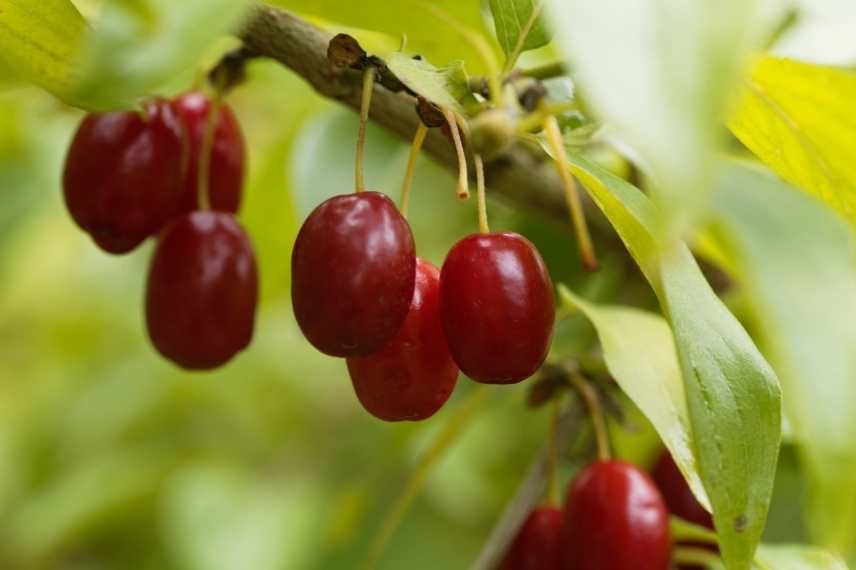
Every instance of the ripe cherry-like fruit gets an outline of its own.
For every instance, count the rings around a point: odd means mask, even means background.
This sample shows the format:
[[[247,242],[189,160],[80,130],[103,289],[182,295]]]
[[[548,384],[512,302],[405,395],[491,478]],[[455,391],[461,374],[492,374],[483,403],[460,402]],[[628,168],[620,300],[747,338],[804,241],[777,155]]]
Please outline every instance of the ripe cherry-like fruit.
[[[541,257],[531,242],[516,233],[484,233],[466,236],[452,248],[443,265],[441,276],[441,315],[444,331],[452,354],[461,371],[474,380],[485,383],[506,384],[518,382],[530,376],[540,367],[547,355],[553,331],[555,307],[551,280]]]
[[[389,342],[402,326],[413,298],[416,267],[415,248],[410,226],[386,195],[376,192],[361,192],[353,194],[336,196],[322,203],[311,213],[299,231],[292,254],[292,301],[296,319],[304,335],[320,352],[339,357],[364,356],[373,353]]]
[[[562,531],[562,570],[669,570],[671,543],[668,511],[662,497],[651,479],[634,465],[620,461],[598,461],[585,468],[573,481],[568,491],[565,508],[565,519]]]
[[[563,513],[559,508],[543,506],[532,511],[528,516],[506,554],[499,570],[560,570],[560,538],[563,521]]]
[[[185,156],[184,129],[174,110],[165,100],[150,100],[145,106],[145,115],[135,112],[114,112],[88,115],[78,128],[66,159],[63,180],[65,202],[73,219],[105,251],[115,254],[125,253],[133,249],[149,236],[155,234],[176,215],[179,206]]]
[[[661,493],[670,512],[679,517],[696,524],[710,529],[714,528],[711,516],[698,501],[669,453],[664,451],[652,471],[652,477]]]
[[[163,231],[152,259],[148,279],[145,310],[149,337],[160,353],[180,366],[190,369],[211,369],[224,364],[249,344],[253,334],[258,288],[256,262],[248,236],[230,214],[211,211],[196,211],[178,218]]]
[[[211,209],[235,213],[239,209],[244,173],[245,149],[244,139],[237,121],[230,107],[223,102],[219,107],[211,152],[208,185],[208,196]],[[189,143],[188,166],[184,180],[181,207],[182,211],[188,212],[199,208],[198,193],[199,163],[212,104],[211,99],[201,92],[189,92],[172,101],[172,106],[183,122]]]
[[[437,266],[417,257],[415,287],[409,311],[401,328],[391,340],[379,350],[367,356],[347,358],[347,366],[356,393],[364,408],[378,418],[389,421],[420,420],[430,417],[445,403],[453,391],[459,371],[450,354],[440,322],[439,305],[440,272]]]

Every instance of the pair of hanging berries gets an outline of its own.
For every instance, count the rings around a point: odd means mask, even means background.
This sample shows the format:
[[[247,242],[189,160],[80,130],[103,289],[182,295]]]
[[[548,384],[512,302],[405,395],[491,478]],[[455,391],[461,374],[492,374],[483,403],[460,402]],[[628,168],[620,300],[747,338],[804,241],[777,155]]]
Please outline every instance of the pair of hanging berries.
[[[222,365],[247,346],[252,338],[257,297],[257,268],[250,240],[233,216],[240,206],[245,155],[244,141],[237,121],[228,106],[218,104],[199,92],[189,92],[173,100],[153,99],[145,103],[141,111],[95,113],[87,115],[77,130],[66,159],[63,181],[65,203],[73,219],[103,251],[119,255],[133,250],[148,237],[157,236],[159,240],[150,264],[145,303],[146,323],[152,343],[163,356],[188,369],[210,369]],[[212,113],[216,113],[212,133],[208,133]]]
[[[614,460],[600,460],[588,466],[574,478],[567,491],[564,509],[549,506],[539,507],[530,513],[509,549],[500,570],[666,570],[670,569],[671,541],[668,511],[662,495],[648,475],[630,463]]]
[[[417,256],[410,226],[389,198],[377,192],[360,192],[328,199],[311,213],[298,234],[292,256],[292,301],[297,322],[307,339],[322,353],[345,358],[358,398],[369,413],[388,421],[425,419],[435,413],[451,395],[459,369],[472,379],[484,383],[506,384],[518,382],[532,375],[544,361],[551,340],[555,310],[551,281],[539,253],[529,241],[515,233],[484,233],[467,236],[451,249],[441,270]]]

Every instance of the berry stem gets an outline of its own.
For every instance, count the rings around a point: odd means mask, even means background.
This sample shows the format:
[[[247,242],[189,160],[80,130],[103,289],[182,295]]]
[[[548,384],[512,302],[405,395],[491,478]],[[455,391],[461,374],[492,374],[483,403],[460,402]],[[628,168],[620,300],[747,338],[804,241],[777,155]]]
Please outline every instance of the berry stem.
[[[555,397],[551,406],[548,435],[547,460],[547,500],[548,504],[554,506],[559,504],[559,499],[560,493],[559,489],[557,469],[558,469],[558,452],[557,437],[561,398]]]
[[[709,529],[695,524],[674,515],[670,517],[670,527],[673,538],[677,542],[698,542],[713,545],[719,545],[718,535],[713,531]]]
[[[211,100],[208,116],[206,120],[205,129],[200,150],[197,181],[197,195],[199,208],[202,210],[209,210],[211,206],[209,187],[211,161],[216,130],[221,104],[221,94],[219,90],[215,90],[214,94]]]
[[[456,195],[462,200],[469,198],[469,194],[467,164],[466,156],[455,114],[451,109],[445,108],[440,108],[443,114],[449,127],[457,155],[459,175],[456,190]]]
[[[598,264],[582,205],[579,193],[568,163],[558,123],[555,116],[549,115],[544,122],[544,127],[554,158],[556,167],[561,178],[565,192],[565,196],[570,212],[572,224],[575,232],[583,265],[586,269],[592,271],[598,269]]]
[[[356,151],[355,178],[355,182],[356,192],[361,192],[365,190],[364,173],[364,152],[365,146],[366,130],[375,78],[375,68],[369,64],[363,72],[363,76],[361,100],[358,135]]]
[[[722,563],[720,556],[710,551],[701,548],[680,546],[674,550],[673,557],[673,562],[677,565],[698,565],[709,568],[716,568],[721,567]]]
[[[486,204],[486,192],[484,174],[484,166],[482,156],[475,153],[474,158],[474,162],[476,174],[477,186],[477,197],[478,215],[479,231],[482,233],[489,233],[489,228]]]
[[[514,67],[523,49],[526,39],[534,26],[541,12],[543,3],[539,2],[533,6],[529,19],[519,33],[517,41],[511,53],[508,57],[504,69],[504,73],[509,73]]]
[[[610,446],[609,442],[608,431],[602,406],[598,395],[588,381],[575,371],[571,371],[569,375],[570,382],[579,393],[584,401],[589,413],[595,437],[597,450],[597,456],[600,461],[608,461],[611,457]]]
[[[411,146],[405,174],[402,186],[400,204],[400,211],[403,217],[407,218],[411,188],[414,174],[415,164],[428,130],[424,123],[419,121]]]
[[[459,405],[430,446],[421,457],[414,471],[403,490],[389,508],[377,533],[372,541],[368,556],[361,568],[368,570],[376,568],[388,542],[401,522],[408,508],[422,489],[432,468],[463,431],[468,422],[481,407],[489,393],[489,386],[481,386],[471,391],[467,398]]]

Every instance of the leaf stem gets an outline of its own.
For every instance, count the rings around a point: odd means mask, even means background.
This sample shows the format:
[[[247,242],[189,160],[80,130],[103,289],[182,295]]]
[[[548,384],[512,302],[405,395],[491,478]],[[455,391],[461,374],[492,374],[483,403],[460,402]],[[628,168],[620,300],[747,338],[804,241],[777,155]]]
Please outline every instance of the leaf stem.
[[[480,154],[474,154],[474,164],[476,173],[477,187],[477,199],[478,215],[479,231],[482,233],[487,233],[490,231],[488,221],[486,203],[486,192],[484,174],[484,167],[483,160]]]
[[[695,524],[675,516],[670,516],[670,527],[673,538],[676,542],[699,542],[712,545],[719,545],[718,535],[713,531],[709,529]]]
[[[373,66],[369,65],[364,69],[363,76],[358,135],[356,151],[355,176],[355,182],[356,192],[361,192],[365,190],[364,173],[364,158],[366,130],[371,103],[371,99],[375,80],[375,70]]]
[[[543,6],[543,2],[538,2],[533,8],[529,18],[524,26],[521,30],[518,36],[517,41],[511,53],[508,57],[505,64],[504,73],[510,72],[514,67],[523,50],[524,45],[527,38],[535,24],[539,16]]]
[[[400,204],[400,210],[403,217],[407,218],[410,195],[415,166],[420,151],[428,131],[427,127],[420,121],[417,126],[417,129],[412,142],[409,155],[405,174],[402,186]]]
[[[457,155],[458,165],[458,180],[456,188],[456,194],[458,198],[464,200],[469,198],[469,187],[466,156],[455,114],[450,108],[440,108],[448,124]]]
[[[544,122],[544,129],[554,157],[555,164],[562,181],[573,227],[575,232],[583,266],[588,270],[593,271],[598,268],[598,263],[587,224],[579,193],[568,163],[558,123],[555,116],[549,115]]]
[[[521,70],[520,72],[523,76],[535,79],[542,80],[565,76],[569,71],[567,64],[562,61],[556,61],[526,69]]]
[[[589,413],[596,442],[598,460],[606,461],[611,458],[609,439],[604,412],[599,397],[587,380],[574,370],[570,370],[568,376],[572,385],[579,393],[584,401]]]
[[[713,552],[701,548],[680,546],[674,549],[673,556],[673,563],[684,565],[699,565],[711,568],[716,568],[721,566],[721,559],[719,555]]]
[[[554,506],[559,505],[559,488],[557,472],[558,466],[558,453],[557,436],[561,397],[555,397],[551,406],[548,432],[547,463],[547,501],[549,505]]]
[[[471,418],[480,408],[489,392],[489,386],[479,386],[472,391],[453,413],[446,424],[420,459],[413,473],[402,491],[390,507],[371,545],[368,556],[362,567],[365,570],[371,570],[375,568],[381,557],[388,542],[400,524],[409,507],[422,489],[432,468],[462,432]]]

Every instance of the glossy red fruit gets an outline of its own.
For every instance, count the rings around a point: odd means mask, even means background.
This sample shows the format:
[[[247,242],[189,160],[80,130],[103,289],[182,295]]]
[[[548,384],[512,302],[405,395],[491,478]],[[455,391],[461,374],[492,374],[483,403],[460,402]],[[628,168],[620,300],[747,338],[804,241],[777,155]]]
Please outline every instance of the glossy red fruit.
[[[698,525],[713,529],[712,517],[696,499],[683,476],[668,452],[664,452],[659,459],[652,472],[652,477],[663,497],[670,512],[679,517]]]
[[[249,238],[231,215],[212,211],[197,211],[180,217],[166,228],[160,238],[151,263],[148,279],[145,310],[149,337],[160,353],[180,366],[190,369],[210,369],[223,365],[250,343],[253,333],[258,288],[256,262]]]
[[[219,109],[211,152],[209,174],[209,200],[211,209],[235,213],[240,205],[244,173],[245,153],[245,143],[239,124],[228,104],[222,103]],[[184,124],[189,143],[188,166],[184,180],[181,207],[185,213],[199,208],[198,191],[199,162],[212,102],[206,95],[200,92],[189,92],[172,101],[172,105]]]
[[[562,570],[669,570],[671,543],[668,511],[662,497],[651,479],[634,465],[620,461],[600,461],[590,465],[575,478],[568,491],[565,509],[565,519],[562,531]]]
[[[498,570],[560,570],[560,537],[563,520],[563,512],[559,508],[543,506],[532,511],[520,529]]]
[[[170,105],[164,100],[152,100],[145,105],[146,117],[136,112],[114,112],[88,115],[78,128],[66,159],[63,180],[65,202],[73,219],[105,251],[116,254],[129,252],[149,236],[156,233],[178,213],[186,149],[182,123]]]
[[[459,371],[451,356],[440,324],[439,305],[440,272],[437,266],[417,257],[415,287],[409,311],[401,328],[391,340],[379,350],[367,356],[347,358],[347,364],[349,373],[358,398],[368,412],[385,421],[420,420],[428,418],[441,408],[453,391]]]
[[[486,233],[470,235],[459,241],[450,251],[443,265],[441,276],[441,319],[450,350],[461,371],[474,380],[485,383],[506,384],[518,382],[532,375],[541,365],[546,357],[552,336],[555,311],[552,283],[543,261],[531,242],[516,233]]]
[[[336,196],[322,203],[311,213],[300,229],[292,254],[292,301],[296,319],[304,335],[320,352],[339,357],[364,356],[373,353],[389,342],[402,326],[413,298],[416,266],[414,243],[410,227],[389,198],[379,192],[362,192],[354,194]]]

